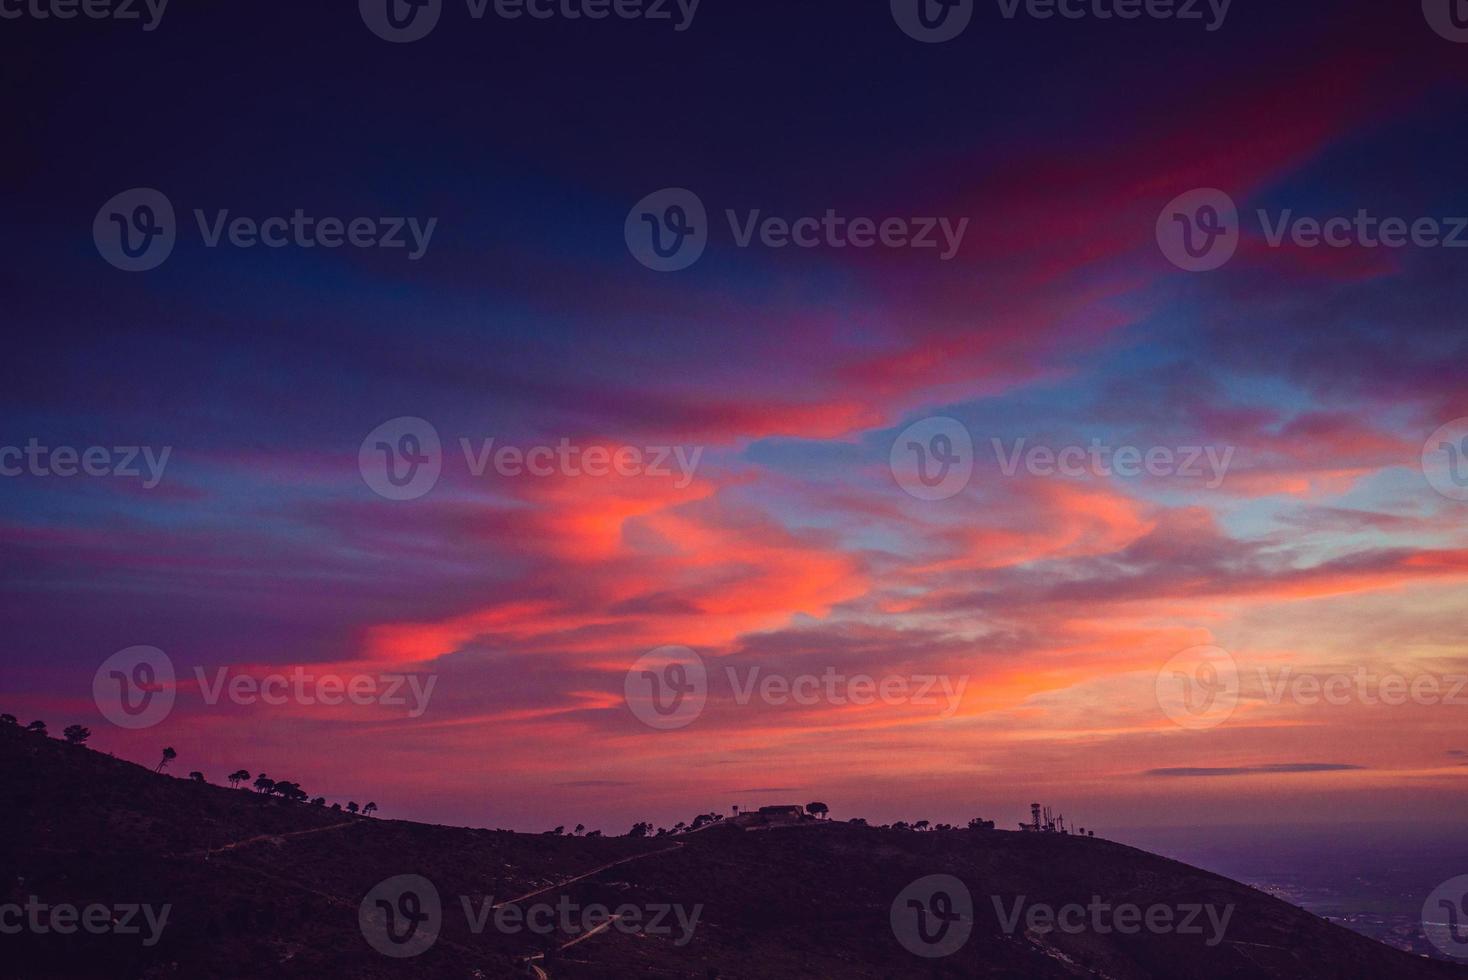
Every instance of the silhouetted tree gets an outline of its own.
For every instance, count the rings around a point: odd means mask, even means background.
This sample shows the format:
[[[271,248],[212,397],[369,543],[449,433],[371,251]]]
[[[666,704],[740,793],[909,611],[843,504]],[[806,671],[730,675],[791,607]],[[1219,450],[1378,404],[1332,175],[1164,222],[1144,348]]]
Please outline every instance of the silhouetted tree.
[[[43,736],[47,735],[47,726],[45,722],[41,720],[34,720],[26,727],[26,731],[42,735]]]
[[[346,808],[348,812],[355,814],[358,812],[359,808],[357,803],[353,801],[349,801]]]
[[[602,837],[602,832],[599,830],[594,830],[587,833],[586,836],[589,838],[598,838]]]
[[[995,827],[995,822],[991,820],[985,820],[977,817],[972,819],[967,823],[970,830],[993,830]]]
[[[343,808],[340,803],[332,803],[330,808],[335,811],[339,811]]]
[[[926,820],[918,820],[913,825],[913,829],[920,831],[924,831],[930,828],[930,822]]]
[[[15,715],[7,713],[0,714],[0,727],[14,727],[18,726],[18,720]]]
[[[370,816],[379,808],[375,802],[368,802],[363,808],[363,813],[368,816]]]
[[[807,804],[805,808],[807,813],[820,819],[825,819],[830,810],[824,802],[812,802]]]
[[[247,781],[251,778],[249,772],[244,769],[239,769],[229,775],[228,780],[232,788],[237,788],[242,781]]]
[[[573,835],[579,835],[583,833],[585,829],[584,825],[578,823],[575,827],[573,831]]]
[[[90,729],[78,724],[74,724],[64,728],[63,735],[68,744],[78,745],[83,744],[91,735]]]
[[[639,838],[646,837],[652,830],[652,825],[647,822],[636,822],[628,833],[628,837]]]
[[[171,747],[164,747],[159,765],[155,768],[155,772],[160,772],[172,761],[177,757],[177,752]]]
[[[323,797],[319,796],[311,800],[312,805],[317,806],[325,806],[327,800]]]
[[[304,792],[296,782],[282,780],[275,783],[268,792],[289,801],[298,801],[307,798]]]
[[[848,823],[852,825],[864,827],[868,826],[868,821],[864,818],[857,817],[849,820]]]
[[[205,778],[202,772],[198,771],[191,771],[189,774],[189,779],[193,781],[201,783],[205,782]]]
[[[273,789],[275,785],[275,781],[271,779],[264,773],[260,773],[253,784],[257,791],[261,793],[270,793]]]

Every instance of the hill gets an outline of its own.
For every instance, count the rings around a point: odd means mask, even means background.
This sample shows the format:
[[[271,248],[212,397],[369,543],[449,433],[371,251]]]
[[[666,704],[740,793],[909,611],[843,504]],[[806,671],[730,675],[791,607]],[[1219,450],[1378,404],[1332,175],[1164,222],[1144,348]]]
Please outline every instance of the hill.
[[[0,915],[0,975],[18,978],[302,977],[415,978],[704,978],[1101,977],[1116,978],[1466,978],[1468,969],[1402,954],[1231,880],[1101,839],[996,831],[907,832],[825,821],[754,832],[723,824],[671,838],[596,838],[522,834],[364,817],[156,773],[92,750],[11,728],[0,733],[4,807],[0,812],[0,890]],[[1047,910],[1061,917],[1066,929],[1046,929]]]

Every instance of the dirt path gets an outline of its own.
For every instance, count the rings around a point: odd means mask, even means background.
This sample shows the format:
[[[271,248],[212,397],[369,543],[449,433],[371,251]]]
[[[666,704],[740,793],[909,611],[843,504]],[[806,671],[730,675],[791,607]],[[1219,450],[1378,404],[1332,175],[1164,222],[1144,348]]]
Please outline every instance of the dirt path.
[[[257,835],[213,848],[184,853],[183,857],[190,857],[208,859],[210,855],[229,851],[255,843],[266,841],[289,839],[357,825],[360,821],[353,820],[305,830],[274,834],[265,834]]]
[[[529,899],[548,892],[557,890],[600,873],[608,869],[657,855],[670,853],[683,847],[682,843],[676,843],[671,847],[634,855],[605,864],[584,873],[544,887],[517,897],[494,904],[492,908],[497,909]]]

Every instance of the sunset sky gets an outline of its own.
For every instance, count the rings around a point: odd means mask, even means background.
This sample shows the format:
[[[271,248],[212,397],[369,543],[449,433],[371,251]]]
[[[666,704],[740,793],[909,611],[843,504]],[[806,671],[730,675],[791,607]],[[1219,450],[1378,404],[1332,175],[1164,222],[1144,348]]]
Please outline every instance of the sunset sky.
[[[705,0],[690,30],[643,22],[474,22],[453,2],[432,37],[396,46],[371,35],[353,10],[172,9],[155,32],[111,23],[7,22],[6,73],[28,79],[32,98],[7,110],[3,291],[8,340],[2,445],[171,447],[161,480],[25,474],[0,478],[4,664],[0,712],[93,728],[92,747],[152,765],[164,744],[216,783],[239,766],[301,783],[311,794],[378,803],[384,816],[527,830],[579,823],[613,832],[740,805],[826,800],[837,818],[1019,821],[1037,799],[1093,825],[1449,818],[1468,798],[1468,686],[1455,704],[1273,703],[1258,674],[1322,675],[1468,676],[1468,504],[1433,489],[1421,463],[1430,435],[1468,413],[1468,250],[1270,246],[1255,215],[1468,216],[1468,47],[1435,35],[1415,4],[1235,1],[1222,29],[1172,22],[1006,20],[984,4],[964,37],[931,46],[903,36],[884,3],[777,5]],[[427,250],[207,247],[192,211],[264,216],[437,217]],[[724,213],[969,219],[960,250],[738,247]],[[300,667],[316,675],[435,675],[428,707],[207,704],[193,670],[259,677]],[[474,476],[459,445],[679,447],[698,465],[681,476]],[[726,676],[933,675],[965,684],[956,706],[739,703]],[[1231,453],[1223,478],[1004,473],[1000,447],[1135,446]],[[127,274],[103,262],[90,234],[99,206],[129,187],[159,188],[178,210],[178,244],[161,268]],[[1167,203],[1195,188],[1223,189],[1245,214],[1238,254],[1217,272],[1182,272],[1160,250],[1154,228]],[[623,224],[639,199],[664,187],[690,188],[708,208],[711,242],[690,269],[660,274],[629,255]],[[174,710],[154,728],[110,725],[92,699],[93,673],[113,653],[141,643],[163,649],[181,674]],[[662,645],[692,647],[709,667],[708,705],[690,725],[662,732],[639,722],[623,699],[629,667]],[[369,432],[404,415],[429,420],[443,441],[441,479],[417,500],[385,500],[365,482],[357,455]],[[1228,650],[1243,674],[1233,715],[1207,729],[1175,725],[1158,705],[1157,677],[1174,654],[1204,644]],[[889,462],[900,433],[930,417],[955,418],[973,437],[973,475],[961,493],[931,501],[904,492]]]

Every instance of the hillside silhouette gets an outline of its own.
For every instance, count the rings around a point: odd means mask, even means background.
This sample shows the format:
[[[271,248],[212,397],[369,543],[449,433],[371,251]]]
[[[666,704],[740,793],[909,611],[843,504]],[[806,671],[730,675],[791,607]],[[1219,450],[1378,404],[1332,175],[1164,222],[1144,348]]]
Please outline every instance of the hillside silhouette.
[[[1468,969],[1400,953],[1234,881],[1099,838],[986,830],[900,831],[820,819],[753,832],[722,822],[670,837],[588,837],[447,827],[345,813],[323,806],[165,773],[12,727],[1,733],[0,903],[147,904],[170,907],[167,924],[150,947],[137,936],[21,932],[0,936],[0,976],[20,978],[299,977],[416,978],[788,978],[1104,977],[1113,978],[1466,978]],[[1002,928],[991,896],[1057,905],[1091,902],[1233,906],[1226,933],[1214,944],[1204,935],[1045,932]],[[958,877],[973,895],[972,935],[951,955],[925,960],[902,947],[890,919],[895,898],[914,881],[936,873]],[[696,929],[662,934],[607,927],[592,934],[473,928],[472,910],[550,905],[697,909]],[[442,900],[442,923],[428,948],[409,958],[385,955],[368,942],[359,914],[381,882],[404,874],[429,880]],[[386,901],[387,914],[418,908]]]

